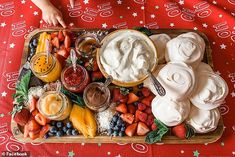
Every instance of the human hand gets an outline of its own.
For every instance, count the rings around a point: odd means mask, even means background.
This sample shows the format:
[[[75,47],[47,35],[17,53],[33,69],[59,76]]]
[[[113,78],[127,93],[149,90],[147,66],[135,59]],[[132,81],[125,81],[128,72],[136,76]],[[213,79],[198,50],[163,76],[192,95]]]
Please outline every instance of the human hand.
[[[48,5],[43,8],[42,9],[42,17],[43,19],[47,24],[57,26],[58,24],[58,23],[62,25],[62,27],[66,28],[66,25],[63,19],[62,14],[59,10],[52,5]],[[69,0],[71,1],[73,0]]]
[[[70,2],[71,7],[74,8],[75,2],[75,0],[69,0]]]

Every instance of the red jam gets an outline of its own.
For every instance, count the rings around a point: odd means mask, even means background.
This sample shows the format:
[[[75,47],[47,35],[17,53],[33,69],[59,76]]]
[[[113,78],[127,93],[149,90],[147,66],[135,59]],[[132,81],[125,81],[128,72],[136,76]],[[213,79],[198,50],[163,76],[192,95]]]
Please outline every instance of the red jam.
[[[70,66],[64,69],[61,76],[61,80],[65,88],[70,91],[78,93],[83,92],[83,91],[90,81],[90,79],[88,73],[85,68],[79,65],[76,65],[76,71],[74,71],[73,66]]]

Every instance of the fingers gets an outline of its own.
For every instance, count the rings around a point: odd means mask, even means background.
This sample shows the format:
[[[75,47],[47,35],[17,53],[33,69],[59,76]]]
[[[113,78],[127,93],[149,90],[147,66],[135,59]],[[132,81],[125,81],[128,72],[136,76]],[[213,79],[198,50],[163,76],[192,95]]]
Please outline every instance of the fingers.
[[[71,7],[74,8],[74,4],[75,4],[74,0],[69,0],[70,2]]]
[[[61,24],[63,28],[66,28],[66,25],[62,17],[60,16],[56,16],[56,18],[60,24]]]
[[[58,25],[58,22],[56,18],[53,18],[52,21],[53,25],[56,26]]]

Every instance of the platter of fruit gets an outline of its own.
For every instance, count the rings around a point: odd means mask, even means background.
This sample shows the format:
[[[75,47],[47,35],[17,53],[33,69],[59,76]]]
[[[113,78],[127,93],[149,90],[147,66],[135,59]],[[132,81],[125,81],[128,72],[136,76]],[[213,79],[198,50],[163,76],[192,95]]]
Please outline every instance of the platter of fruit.
[[[152,30],[142,28],[116,30],[84,29],[37,29],[29,35],[25,42],[20,71],[15,93],[13,97],[13,105],[11,127],[14,137],[18,140],[24,142],[70,143],[165,143],[174,144],[197,143],[211,143],[217,141],[222,135],[224,127],[218,108],[224,100],[228,93],[228,88],[226,83],[221,77],[214,73],[209,41],[205,34],[197,31],[187,30],[172,30],[164,29]],[[160,94],[161,90],[165,91]]]

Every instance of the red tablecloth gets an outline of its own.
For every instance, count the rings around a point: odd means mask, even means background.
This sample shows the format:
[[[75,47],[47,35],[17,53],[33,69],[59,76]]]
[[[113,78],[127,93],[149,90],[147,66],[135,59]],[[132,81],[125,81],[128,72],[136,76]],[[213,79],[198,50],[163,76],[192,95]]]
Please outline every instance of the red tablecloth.
[[[190,0],[181,0],[177,1],[169,0],[160,1],[154,0],[80,0],[73,9],[69,7],[68,0],[61,1],[57,0],[53,2],[63,13],[65,21],[69,27],[100,28],[131,28],[134,26],[145,26],[149,28],[167,28],[171,29],[178,28],[185,28],[198,30],[204,32],[208,37],[213,50],[213,61],[215,66],[216,72],[222,76],[227,82],[230,90],[225,102],[220,108],[222,113],[225,125],[225,131],[221,139],[217,142],[212,144],[192,145],[176,145],[156,144],[152,145],[142,144],[67,144],[23,143],[17,142],[12,136],[10,129],[10,121],[11,117],[7,114],[12,108],[12,100],[11,96],[14,91],[15,83],[17,79],[24,42],[28,34],[36,28],[43,27],[47,27],[41,20],[41,12],[37,7],[28,0],[1,0],[0,3],[0,98],[0,151],[30,151],[31,156],[100,156],[104,157],[113,156],[123,157],[136,156],[187,156],[199,156],[222,157],[235,156],[235,53],[235,0],[216,0],[212,1]]]

